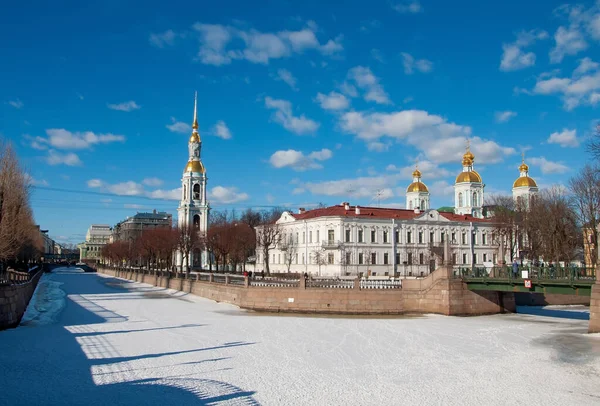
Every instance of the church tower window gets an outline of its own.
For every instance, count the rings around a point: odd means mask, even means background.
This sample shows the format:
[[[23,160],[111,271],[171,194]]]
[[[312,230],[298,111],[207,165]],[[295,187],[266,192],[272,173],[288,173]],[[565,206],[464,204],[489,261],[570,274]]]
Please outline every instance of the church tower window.
[[[473,206],[477,207],[479,205],[478,202],[478,197],[477,192],[474,192],[473,195]]]
[[[461,193],[459,193],[458,198],[458,207],[463,207],[463,194]]]
[[[193,199],[195,200],[199,200],[200,198],[200,186],[197,182],[193,187]]]
[[[200,217],[199,215],[195,215],[193,219],[193,224],[195,229],[199,229],[200,225]]]

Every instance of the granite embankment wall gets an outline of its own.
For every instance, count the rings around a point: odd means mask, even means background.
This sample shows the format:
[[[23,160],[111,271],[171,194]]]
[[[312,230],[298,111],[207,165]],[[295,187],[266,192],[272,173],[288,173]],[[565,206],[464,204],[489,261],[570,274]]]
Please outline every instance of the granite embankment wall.
[[[128,271],[120,271],[99,267],[98,272],[113,276],[178,290],[220,302],[230,303],[242,308],[260,311],[316,313],[355,314],[394,314],[417,313],[435,313],[447,315],[469,315],[492,314],[515,310],[514,294],[510,292],[470,292],[461,280],[452,278],[448,269],[440,268],[424,279],[404,280],[402,289],[361,289],[359,281],[354,280],[354,287],[349,289],[329,288],[307,288],[302,279],[298,287],[252,286],[252,281],[245,280],[245,285],[236,285],[181,278],[169,278],[148,273],[139,273]]]
[[[23,316],[33,294],[40,278],[44,272],[40,269],[29,281],[12,284],[0,285],[0,330],[18,326]]]

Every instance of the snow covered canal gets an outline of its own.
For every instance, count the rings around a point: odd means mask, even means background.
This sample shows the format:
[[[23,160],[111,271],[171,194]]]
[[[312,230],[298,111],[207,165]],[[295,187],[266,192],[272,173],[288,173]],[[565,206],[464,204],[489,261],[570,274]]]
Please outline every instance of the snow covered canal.
[[[13,405],[433,405],[600,405],[600,336],[586,334],[588,321],[581,317],[550,317],[520,314],[462,318],[431,315],[422,317],[392,318],[309,317],[253,314],[228,305],[174,291],[90,273],[74,272],[73,268],[61,268],[57,272],[43,276],[22,325],[15,329],[0,332],[0,404]],[[562,308],[561,315],[572,311],[581,315],[577,309]]]

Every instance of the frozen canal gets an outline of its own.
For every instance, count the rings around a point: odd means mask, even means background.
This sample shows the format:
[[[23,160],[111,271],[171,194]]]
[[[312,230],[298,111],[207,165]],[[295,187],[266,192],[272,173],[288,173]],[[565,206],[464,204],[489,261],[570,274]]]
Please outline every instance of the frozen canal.
[[[447,317],[433,315],[414,318],[334,318],[258,315],[244,312],[235,307],[181,293],[94,274],[86,274],[63,268],[61,272],[44,275],[22,327],[0,332],[0,404],[19,405],[245,405],[600,405],[600,335],[586,335],[588,322],[578,309],[558,309],[558,315],[574,313],[574,319],[531,315],[501,315],[465,318]]]

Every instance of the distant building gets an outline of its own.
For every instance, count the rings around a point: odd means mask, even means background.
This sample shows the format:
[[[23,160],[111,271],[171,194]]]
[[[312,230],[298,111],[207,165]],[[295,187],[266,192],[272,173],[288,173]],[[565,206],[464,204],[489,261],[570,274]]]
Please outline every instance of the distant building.
[[[39,231],[43,241],[43,249],[42,256],[50,254],[55,254],[55,248],[56,244],[54,240],[48,235],[48,230],[41,230],[39,224],[37,227]]]
[[[108,243],[111,233],[110,225],[100,224],[92,224],[89,228],[86,235],[86,241],[78,245],[80,252],[80,260],[89,259],[99,259],[101,251],[104,245]]]
[[[112,229],[111,242],[118,241],[130,241],[134,240],[142,235],[144,231],[157,228],[170,227],[172,226],[172,215],[165,212],[158,212],[154,209],[153,212],[147,213],[138,213],[116,224]]]

